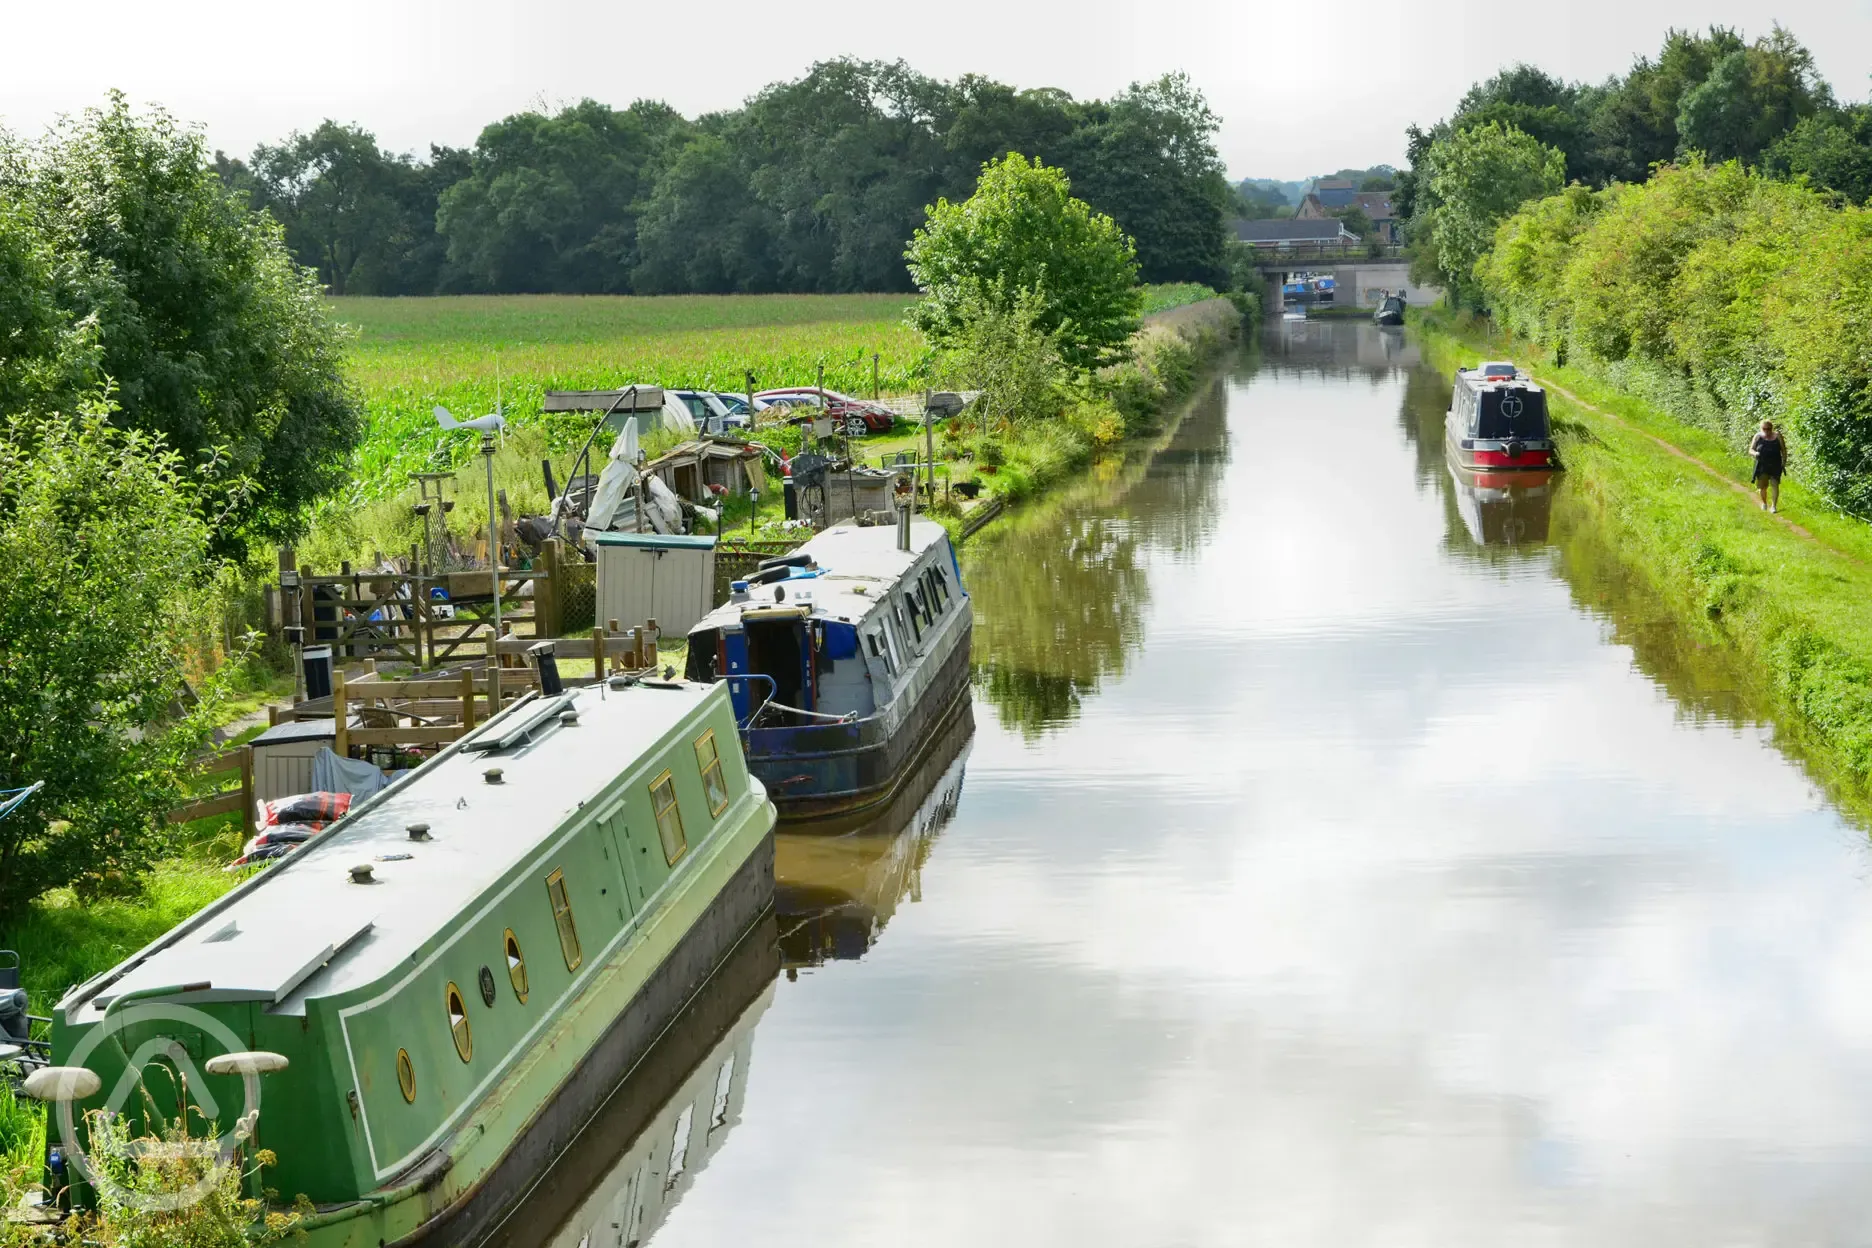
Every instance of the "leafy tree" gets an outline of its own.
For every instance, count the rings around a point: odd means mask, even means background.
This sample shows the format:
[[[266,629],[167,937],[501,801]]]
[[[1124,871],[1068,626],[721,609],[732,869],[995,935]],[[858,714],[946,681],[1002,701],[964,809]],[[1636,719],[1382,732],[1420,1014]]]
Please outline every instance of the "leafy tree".
[[[1137,328],[1141,303],[1135,247],[1112,220],[1071,195],[1071,185],[1064,172],[1016,154],[984,167],[974,194],[962,204],[941,199],[928,211],[928,223],[916,232],[906,253],[911,273],[925,297],[911,310],[912,321],[941,346],[962,340],[975,310],[983,306],[1007,309],[1036,298],[1031,323],[1057,344],[1061,358],[1072,368],[1086,371],[1119,358],[1131,333]]]
[[[1713,65],[1707,78],[1683,95],[1676,123],[1683,149],[1701,151],[1714,160],[1740,159],[1753,164],[1777,138],[1831,102],[1830,92],[1819,79],[1810,53],[1779,25],[1771,35],[1729,53]]]
[[[188,616],[193,588],[204,572],[208,535],[194,484],[153,434],[114,428],[103,409],[91,407],[74,416],[13,417],[0,424],[0,789],[43,781],[46,787],[0,824],[0,921],[48,889],[75,883],[94,888],[113,878],[132,879],[165,849],[161,812],[175,804],[177,766],[198,737],[196,721],[170,717],[182,687],[181,619]]]
[[[625,292],[636,261],[634,204],[649,194],[659,157],[691,135],[692,125],[664,104],[640,101],[622,112],[588,99],[550,117],[534,111],[510,116],[483,129],[471,157],[469,175],[441,193],[436,228],[447,240],[449,260],[472,288],[499,292],[554,291],[577,293]]]
[[[1564,155],[1511,127],[1492,122],[1476,129],[1460,130],[1435,143],[1428,154],[1429,232],[1439,266],[1461,298],[1479,306],[1481,294],[1475,268],[1493,242],[1497,226],[1528,200],[1558,193],[1564,181]]]
[[[1371,240],[1373,236],[1374,224],[1368,214],[1361,208],[1354,204],[1343,208],[1330,210],[1330,214],[1344,223],[1347,229],[1362,240]]]
[[[117,93],[107,106],[64,124],[42,143],[0,164],[0,200],[25,213],[55,263],[43,271],[48,294],[66,321],[62,340],[83,356],[79,338],[95,335],[95,371],[114,383],[124,425],[161,435],[165,444],[191,462],[211,464],[217,473],[207,497],[221,550],[247,539],[289,535],[305,505],[339,485],[361,429],[361,406],[343,378],[343,335],[327,317],[317,282],[291,262],[275,224],[229,192],[207,157],[201,138],[160,111],[136,117]]]
[[[632,277],[634,290],[647,294],[684,292],[721,293],[773,290],[777,284],[771,255],[772,214],[756,201],[748,178],[731,145],[721,135],[704,133],[686,143],[659,177],[654,191],[638,215],[638,263]]]
[[[309,134],[294,133],[282,145],[257,147],[253,161],[258,202],[271,209],[285,227],[287,242],[297,257],[318,271],[321,279],[334,294],[347,294],[353,272],[368,253],[384,253],[409,243],[394,182],[397,161],[380,150],[370,132],[327,120]]]
[[[1212,137],[1220,122],[1186,74],[1167,75],[1149,84],[1135,84],[1103,109],[1089,109],[1090,123],[1079,128],[1066,143],[1058,160],[1085,201],[1113,218],[1136,242],[1143,279],[1152,283],[1190,281],[1213,285],[1226,282],[1226,243],[1229,188]]]
[[[1779,176],[1805,176],[1813,185],[1839,193],[1857,204],[1872,199],[1872,106],[1854,105],[1841,110],[1821,112],[1801,120],[1764,155],[1764,167]]]

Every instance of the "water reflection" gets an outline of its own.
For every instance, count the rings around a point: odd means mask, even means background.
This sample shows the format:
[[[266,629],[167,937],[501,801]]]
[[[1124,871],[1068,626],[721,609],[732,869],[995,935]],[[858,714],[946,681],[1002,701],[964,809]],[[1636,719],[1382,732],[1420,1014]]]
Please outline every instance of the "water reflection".
[[[1210,540],[1222,507],[1217,493],[1230,459],[1225,378],[1217,377],[1202,389],[1167,436],[1096,464],[1089,479],[1005,521],[967,551],[967,577],[976,613],[975,656],[977,689],[1008,724],[1031,738],[1070,722],[1106,679],[1121,674],[1143,641],[1143,622],[1152,599],[1144,561],[1151,550],[1187,557]]]
[[[634,1248],[652,1237],[739,1123],[748,1080],[755,1028],[772,1002],[778,958],[775,918],[770,914],[741,943],[684,1012],[609,1097],[590,1124],[568,1144],[555,1165],[482,1248]]]
[[[879,938],[902,900],[921,901],[921,871],[936,841],[959,807],[969,748],[974,732],[972,705],[966,699],[959,714],[934,742],[914,775],[906,781],[887,809],[848,831],[818,825],[807,831],[787,831],[776,834],[776,910],[779,916],[781,953],[789,973],[830,960],[861,958]]]

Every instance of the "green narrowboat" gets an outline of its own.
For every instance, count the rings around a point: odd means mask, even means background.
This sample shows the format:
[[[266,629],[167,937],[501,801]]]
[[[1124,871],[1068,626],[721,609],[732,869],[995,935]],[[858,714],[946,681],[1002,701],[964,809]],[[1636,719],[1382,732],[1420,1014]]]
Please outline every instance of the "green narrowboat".
[[[771,909],[774,808],[745,763],[726,686],[617,678],[573,691],[521,700],[258,876],[113,969],[73,990],[57,1007],[48,1087],[63,1086],[50,1126],[78,1200],[94,1198],[84,1139],[85,1111],[109,1107],[148,1132],[178,1113],[181,1093],[222,1131],[224,1148],[272,1149],[279,1162],[265,1177],[286,1203],[303,1193],[317,1210],[304,1225],[311,1245],[368,1248],[408,1242],[476,1243],[501,1223],[675,1018]]]

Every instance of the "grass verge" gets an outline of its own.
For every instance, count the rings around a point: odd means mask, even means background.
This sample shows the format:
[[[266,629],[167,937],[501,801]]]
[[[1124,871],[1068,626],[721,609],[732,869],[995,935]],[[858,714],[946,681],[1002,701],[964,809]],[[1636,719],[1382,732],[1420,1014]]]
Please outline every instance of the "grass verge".
[[[1746,466],[1718,436],[1682,423],[1575,370],[1560,366],[1526,343],[1506,340],[1485,323],[1434,311],[1412,314],[1426,358],[1445,370],[1483,357],[1513,357],[1549,387],[1558,440],[1569,471],[1569,492],[1582,500],[1628,563],[1683,620],[1736,650],[1762,704],[1827,787],[1862,819],[1872,810],[1872,529],[1833,510],[1792,480],[1784,482],[1781,516],[1764,514],[1742,482]]]

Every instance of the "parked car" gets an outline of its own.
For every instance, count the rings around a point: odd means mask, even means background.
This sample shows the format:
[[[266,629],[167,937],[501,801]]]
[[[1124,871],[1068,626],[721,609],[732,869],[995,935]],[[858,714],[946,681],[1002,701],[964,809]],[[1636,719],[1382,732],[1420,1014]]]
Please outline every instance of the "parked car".
[[[836,420],[849,436],[863,436],[869,433],[889,431],[895,423],[895,414],[881,405],[852,397],[827,389],[823,394],[825,414]],[[819,409],[822,393],[817,388],[801,387],[763,391],[755,394],[756,406]]]
[[[730,417],[746,417],[748,411],[747,396],[743,394],[735,394],[727,392],[715,392],[715,396],[725,407]]]
[[[678,389],[665,392],[684,405],[694,418],[698,431],[705,433],[720,433],[732,429],[744,428],[748,424],[745,414],[745,400],[738,401],[743,413],[739,417],[723,396],[713,392],[683,389]]]

